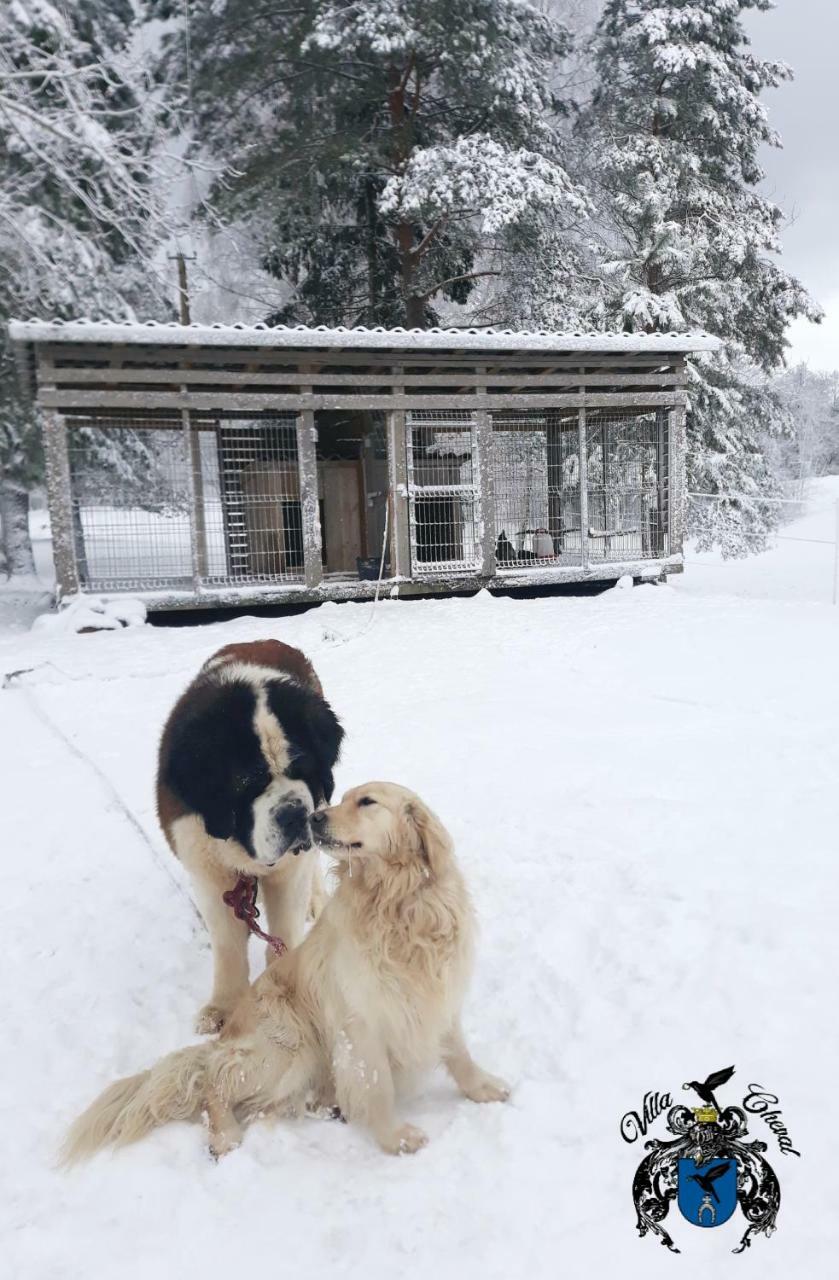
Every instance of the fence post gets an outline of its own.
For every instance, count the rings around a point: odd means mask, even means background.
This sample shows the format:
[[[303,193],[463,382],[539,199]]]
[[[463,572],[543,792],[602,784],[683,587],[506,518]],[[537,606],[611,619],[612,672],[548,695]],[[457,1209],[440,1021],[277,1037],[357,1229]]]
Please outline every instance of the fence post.
[[[478,446],[477,475],[473,472],[473,477],[477,482],[479,510],[479,550],[481,565],[481,577],[492,578],[496,573],[496,527],[494,477],[494,438],[492,416],[486,408],[477,410],[475,417],[476,438]],[[478,395],[486,395],[486,384],[478,384],[475,390]],[[486,368],[480,365],[476,370],[482,378],[486,375]]]
[[[839,601],[839,500],[837,500],[835,506],[834,558],[833,589],[833,605],[836,606]]]
[[[586,410],[583,405],[578,412],[578,461],[580,528],[580,547],[581,567],[586,570],[589,566],[588,513],[588,474],[587,465]]]
[[[322,579],[322,539],[318,491],[318,475],[316,451],[317,436],[313,410],[304,410],[297,417],[298,462],[301,505],[305,583],[308,588],[318,587]]]
[[[686,480],[686,406],[682,404],[673,407],[670,411],[668,428],[669,472],[668,498],[669,514],[669,555],[684,555],[684,544],[687,522],[687,506],[688,498]]]
[[[56,580],[56,594],[58,599],[77,593],[81,589],[74,542],[71,479],[66,422],[56,411],[44,412],[43,427],[46,477]]]
[[[186,470],[189,507],[189,528],[192,578],[194,593],[199,594],[207,571],[206,539],[203,489],[197,433],[193,431],[189,409],[183,408],[181,417],[182,444]],[[188,387],[181,387],[182,393],[187,395]]]

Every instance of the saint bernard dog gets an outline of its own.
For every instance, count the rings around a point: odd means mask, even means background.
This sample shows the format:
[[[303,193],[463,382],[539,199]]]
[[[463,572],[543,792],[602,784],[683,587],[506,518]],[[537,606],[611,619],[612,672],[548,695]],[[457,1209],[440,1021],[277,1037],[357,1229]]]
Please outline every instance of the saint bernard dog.
[[[210,658],[176,703],[162,732],[157,775],[158,818],[170,847],[192,876],[198,904],[211,938],[215,979],[210,1000],[199,1012],[196,1029],[203,1034],[218,1031],[248,986],[248,929],[222,900],[241,874],[257,876],[270,934],[280,936],[290,949],[300,944],[310,904],[317,911],[323,892],[310,825],[312,811],[331,799],[343,731],[327,701],[314,669],[301,651],[274,640],[227,645]]]

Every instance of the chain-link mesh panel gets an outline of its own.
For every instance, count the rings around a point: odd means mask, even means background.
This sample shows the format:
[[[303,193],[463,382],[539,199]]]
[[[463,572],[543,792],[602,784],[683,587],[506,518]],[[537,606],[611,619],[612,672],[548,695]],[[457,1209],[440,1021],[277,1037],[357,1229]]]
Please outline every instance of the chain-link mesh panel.
[[[189,479],[181,424],[134,413],[116,411],[106,417],[67,419],[73,540],[80,585],[87,590],[148,590],[192,585]]]
[[[198,551],[202,577],[211,585],[231,585],[267,582],[298,582],[304,579],[303,533],[295,414],[285,414],[261,419],[224,418],[211,425],[202,422],[197,430],[198,448],[193,447],[193,470],[196,480]]]
[[[406,423],[412,573],[419,578],[450,572],[477,572],[482,565],[479,538],[479,501],[476,421],[474,413],[440,409],[408,412]]]
[[[526,410],[515,412],[492,412],[492,466],[495,508],[495,557],[498,572],[530,566],[555,566],[581,563],[578,412]]]
[[[299,582],[303,580],[303,537],[295,415],[289,414],[262,419],[193,420],[188,440],[181,422],[125,411],[97,417],[67,419],[74,545],[80,582],[88,590],[143,590],[193,588],[196,574],[205,584],[226,586],[268,582]]]
[[[669,552],[669,414],[665,409],[644,412],[588,410],[586,425],[588,492],[588,546],[590,561],[615,561],[659,557]]]

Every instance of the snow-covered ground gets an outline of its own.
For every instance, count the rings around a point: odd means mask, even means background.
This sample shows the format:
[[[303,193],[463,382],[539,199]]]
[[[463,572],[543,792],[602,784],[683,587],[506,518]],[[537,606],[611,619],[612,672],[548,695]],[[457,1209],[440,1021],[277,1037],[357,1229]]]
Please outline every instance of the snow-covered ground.
[[[769,600],[832,602],[836,572],[836,542],[839,532],[837,521],[837,504],[839,500],[839,476],[829,476],[811,482],[805,512],[802,516],[782,525],[767,551],[760,555],[740,560],[723,560],[718,552],[697,553],[691,544],[686,549],[686,574],[678,583],[679,589],[694,595],[712,596],[726,594]]]
[[[609,591],[595,598],[381,602],[368,630],[370,605],[329,605],[289,619],[240,619],[210,626],[83,635],[0,633],[0,673],[32,668],[0,693],[0,831],[5,863],[2,898],[4,1071],[0,1095],[2,1272],[19,1280],[214,1280],[232,1275],[496,1280],[707,1275],[710,1266],[763,1278],[834,1275],[838,1233],[834,1146],[839,1126],[837,863],[839,801],[839,608],[831,607],[829,564],[817,595],[800,598],[800,564],[780,546],[768,581],[759,559],[737,567],[733,586],[726,566],[694,568],[672,586]],[[157,733],[170,704],[203,659],[222,643],[271,635],[301,646],[312,658],[349,732],[338,787],[381,776],[410,784],[436,808],[452,831],[481,916],[482,942],[466,1023],[480,1061],[515,1084],[509,1106],[476,1108],[438,1074],[403,1109],[432,1136],[429,1148],[413,1158],[387,1158],[353,1127],[312,1120],[249,1129],[242,1149],[213,1166],[199,1127],[171,1126],[134,1148],[66,1174],[52,1168],[63,1128],[103,1085],[189,1040],[193,1015],[209,989],[210,954],[177,866],[154,826],[152,781]],[[714,1232],[692,1229],[672,1207],[667,1224],[684,1252],[677,1258],[635,1232],[630,1183],[644,1150],[621,1140],[619,1119],[653,1089],[693,1103],[680,1084],[732,1063],[738,1068],[720,1101],[739,1104],[751,1082],[775,1091],[800,1158],[782,1152],[758,1116],[750,1124],[782,1182],[779,1230],[735,1260],[728,1252],[746,1227],[739,1213]],[[831,537],[830,493],[821,517]]]

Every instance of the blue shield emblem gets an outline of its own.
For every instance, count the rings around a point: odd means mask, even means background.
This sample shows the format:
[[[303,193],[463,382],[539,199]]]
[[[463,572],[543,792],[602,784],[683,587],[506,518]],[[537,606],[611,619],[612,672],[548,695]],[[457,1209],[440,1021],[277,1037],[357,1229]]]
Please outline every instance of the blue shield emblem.
[[[713,1227],[723,1225],[732,1215],[737,1205],[737,1161],[733,1158],[723,1158],[713,1159],[698,1167],[692,1158],[680,1158],[678,1164],[678,1206],[683,1216],[692,1224],[703,1227]]]

